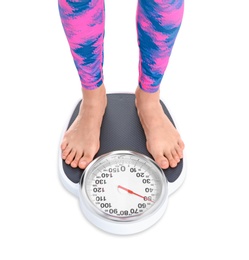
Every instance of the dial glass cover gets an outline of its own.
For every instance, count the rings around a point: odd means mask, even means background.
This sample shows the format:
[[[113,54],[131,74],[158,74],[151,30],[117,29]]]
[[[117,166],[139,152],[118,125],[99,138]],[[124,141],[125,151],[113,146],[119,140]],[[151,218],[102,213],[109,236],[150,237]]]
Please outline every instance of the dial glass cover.
[[[82,176],[80,183],[81,191],[81,195],[91,209],[97,214],[110,219],[121,221],[131,221],[144,216],[148,215],[157,210],[167,195],[167,180],[161,168],[151,159],[143,155],[127,151],[119,151],[103,155],[96,159],[87,167]]]

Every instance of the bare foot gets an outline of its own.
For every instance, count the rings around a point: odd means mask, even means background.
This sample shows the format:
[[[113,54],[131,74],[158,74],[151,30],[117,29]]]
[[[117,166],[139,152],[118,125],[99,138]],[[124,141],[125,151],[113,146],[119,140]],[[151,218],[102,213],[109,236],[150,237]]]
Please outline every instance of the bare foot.
[[[107,103],[106,93],[104,85],[94,90],[87,90],[83,89],[83,97],[78,116],[70,127],[66,132],[63,139],[61,144],[62,156],[66,163],[71,165],[74,168],[78,167],[84,169],[93,159],[95,155],[99,149],[100,141],[99,142],[100,134],[100,130],[102,122],[103,117]]]
[[[139,117],[146,136],[146,142],[147,148],[149,152],[153,157],[157,163],[161,168],[165,169],[169,167],[176,167],[183,155],[184,144],[178,132],[171,122],[165,114],[160,103],[159,91],[155,93],[147,93],[142,90],[138,87],[136,91],[136,105]]]

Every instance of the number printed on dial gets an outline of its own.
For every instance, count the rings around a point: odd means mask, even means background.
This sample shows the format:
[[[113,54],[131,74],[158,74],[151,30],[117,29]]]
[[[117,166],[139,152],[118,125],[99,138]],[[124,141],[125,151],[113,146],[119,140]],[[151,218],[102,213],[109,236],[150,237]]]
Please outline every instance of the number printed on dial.
[[[115,218],[119,218],[119,220],[125,219],[128,217],[138,216],[144,214],[154,207],[161,195],[162,191],[162,177],[160,171],[156,165],[142,157],[130,154],[123,155],[115,154],[106,159],[97,161],[95,166],[84,181],[87,195],[93,206],[100,212]]]

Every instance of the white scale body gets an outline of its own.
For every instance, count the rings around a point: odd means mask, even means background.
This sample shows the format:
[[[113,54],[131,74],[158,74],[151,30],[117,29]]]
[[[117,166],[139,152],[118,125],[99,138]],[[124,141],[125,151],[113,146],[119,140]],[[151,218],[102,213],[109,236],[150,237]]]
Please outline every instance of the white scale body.
[[[81,209],[85,217],[95,226],[107,232],[118,235],[128,235],[144,231],[156,223],[164,214],[167,207],[168,197],[182,185],[186,174],[185,165],[182,159],[176,168],[170,168],[166,170],[162,170],[154,161],[146,149],[145,137],[136,112],[133,94],[108,94],[108,104],[102,125],[100,150],[94,159],[84,171],[78,168],[74,169],[64,163],[59,152],[59,172],[60,178],[65,188],[78,197]],[[70,126],[77,114],[80,102],[78,103],[71,118],[67,128]],[[172,122],[173,121],[168,111],[163,103],[162,104],[165,112]]]

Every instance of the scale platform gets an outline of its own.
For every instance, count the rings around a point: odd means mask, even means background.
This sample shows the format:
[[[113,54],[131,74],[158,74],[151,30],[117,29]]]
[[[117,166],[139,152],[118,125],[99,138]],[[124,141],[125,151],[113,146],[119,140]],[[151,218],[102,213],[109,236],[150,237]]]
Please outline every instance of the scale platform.
[[[115,151],[124,150],[128,150],[142,154],[152,158],[146,147],[146,140],[145,135],[136,111],[135,102],[135,94],[117,93],[112,94],[107,94],[108,103],[102,124],[100,139],[100,148],[95,157],[96,158],[104,154]],[[60,178],[65,188],[78,197],[79,189],[79,182],[84,171],[79,168],[73,168],[65,163],[61,158],[61,153],[59,148],[59,172]],[[185,164],[182,159],[175,168],[169,168],[163,171],[168,181],[169,195],[179,188],[184,180],[185,176]],[[66,128],[70,127],[78,113],[81,101],[79,101],[74,110]],[[161,100],[161,104],[165,113],[174,125],[175,125],[169,112],[164,103]]]

